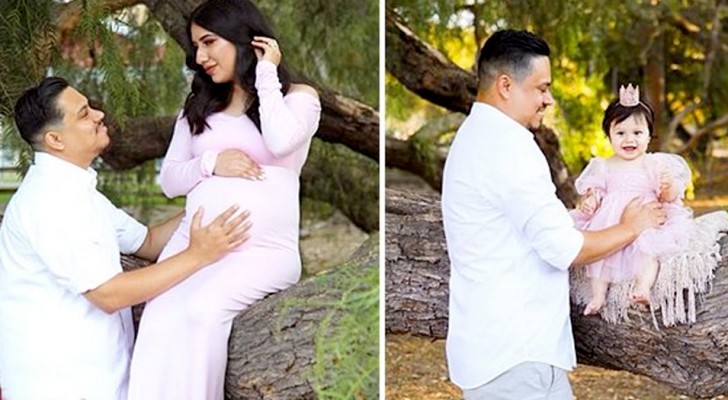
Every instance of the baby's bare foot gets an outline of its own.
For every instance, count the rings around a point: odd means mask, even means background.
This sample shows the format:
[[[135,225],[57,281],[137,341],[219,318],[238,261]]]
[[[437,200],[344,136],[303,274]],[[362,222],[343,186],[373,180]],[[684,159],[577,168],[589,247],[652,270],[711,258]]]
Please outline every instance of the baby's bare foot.
[[[597,314],[604,305],[605,301],[602,299],[592,299],[587,305],[585,308],[583,315],[587,316]]]
[[[650,288],[643,288],[639,287],[632,293],[631,297],[634,302],[639,304],[650,305]]]

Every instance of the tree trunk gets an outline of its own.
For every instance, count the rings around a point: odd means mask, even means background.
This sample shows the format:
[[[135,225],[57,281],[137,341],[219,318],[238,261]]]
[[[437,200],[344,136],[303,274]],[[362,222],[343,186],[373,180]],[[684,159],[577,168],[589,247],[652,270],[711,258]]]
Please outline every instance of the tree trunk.
[[[347,274],[361,276],[378,267],[378,244],[377,235],[373,235],[346,264],[310,278],[282,292],[268,296],[237,316],[234,321],[228,347],[228,365],[226,375],[225,391],[227,400],[290,399],[314,399],[312,365],[323,360],[316,360],[316,342],[328,339],[325,331],[319,338],[321,322],[330,317],[332,321],[338,321],[342,311],[323,304],[334,304],[341,298],[345,291],[351,289],[344,284],[350,280],[340,279]],[[148,261],[134,257],[122,256],[122,265],[126,271],[147,265]],[[136,326],[143,311],[143,306],[135,306],[134,319]],[[327,354],[324,356],[334,358],[338,354]]]
[[[717,270],[712,289],[698,309],[697,322],[689,326],[683,325],[655,330],[649,311],[638,312],[639,316],[619,325],[609,324],[596,317],[584,317],[572,306],[572,321],[579,362],[608,368],[621,369],[648,376],[673,388],[677,391],[691,396],[710,397],[728,392],[728,333],[725,329],[728,313],[725,305],[728,301],[728,237],[721,240],[722,261]],[[449,263],[443,229],[439,198],[434,195],[387,190],[386,211],[386,254],[385,293],[386,331],[392,333],[407,333],[443,338],[447,332]]]
[[[303,169],[301,177],[301,195],[305,197],[326,202],[334,206],[350,219],[354,224],[367,233],[371,233],[379,230],[379,174],[378,163],[341,145],[316,140],[312,145],[309,157]]]

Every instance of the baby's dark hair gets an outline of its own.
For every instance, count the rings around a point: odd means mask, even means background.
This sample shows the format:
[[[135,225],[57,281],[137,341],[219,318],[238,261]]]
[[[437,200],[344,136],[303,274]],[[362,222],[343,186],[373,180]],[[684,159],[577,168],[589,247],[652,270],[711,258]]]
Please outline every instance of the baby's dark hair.
[[[625,106],[620,103],[619,99],[616,99],[611,102],[605,111],[602,123],[602,128],[606,136],[608,137],[610,128],[613,123],[620,123],[633,115],[642,115],[647,123],[649,131],[649,136],[653,136],[653,131],[655,118],[653,109],[648,103],[642,100],[636,106]]]

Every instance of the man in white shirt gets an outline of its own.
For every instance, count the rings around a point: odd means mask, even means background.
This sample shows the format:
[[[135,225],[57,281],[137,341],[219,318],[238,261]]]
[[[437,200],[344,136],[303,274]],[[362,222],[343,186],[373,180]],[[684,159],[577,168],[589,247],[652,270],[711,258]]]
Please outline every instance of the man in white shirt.
[[[10,400],[125,400],[130,353],[133,342],[133,328],[129,306],[146,301],[180,282],[246,240],[247,212],[234,216],[236,209],[232,207],[207,226],[201,227],[201,212],[197,212],[190,233],[190,245],[185,251],[163,262],[130,272],[122,272],[119,253],[134,254],[154,261],[179,223],[181,215],[149,229],[112,205],[96,188],[96,173],[90,168],[91,162],[110,144],[102,113],[91,107],[85,97],[60,78],[46,78],[38,86],[25,91],[15,106],[15,120],[21,135],[35,150],[35,161],[7,208],[0,229],[0,384],[4,398]]]
[[[477,96],[470,113],[456,134],[445,165],[442,195],[443,220],[451,264],[449,326],[446,349],[451,380],[463,389],[465,399],[512,400],[547,399],[564,400],[573,398],[566,371],[575,367],[576,359],[569,315],[568,268],[598,259],[631,243],[642,230],[664,223],[665,216],[658,203],[640,205],[637,199],[625,209],[620,225],[598,232],[581,232],[576,230],[566,208],[556,197],[547,162],[529,130],[539,127],[545,108],[554,102],[549,90],[551,79],[548,44],[528,31],[498,31],[486,41],[479,57],[479,84]]]

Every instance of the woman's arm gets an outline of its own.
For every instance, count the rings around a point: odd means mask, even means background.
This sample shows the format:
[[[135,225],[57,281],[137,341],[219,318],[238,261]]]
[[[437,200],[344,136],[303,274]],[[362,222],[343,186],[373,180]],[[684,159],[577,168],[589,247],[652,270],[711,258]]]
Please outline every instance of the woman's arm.
[[[260,60],[256,68],[256,83],[260,104],[261,131],[267,148],[275,157],[283,157],[295,151],[308,142],[318,128],[321,106],[316,91],[308,85],[292,85],[288,94],[284,97],[281,91],[281,84],[278,78],[276,65],[266,60]]]
[[[218,153],[214,151],[206,151],[198,156],[194,156],[192,150],[192,136],[187,119],[180,115],[177,120],[171,142],[163,161],[160,173],[160,185],[164,193],[170,198],[188,194],[199,182],[213,174]]]
[[[164,222],[149,228],[146,236],[140,248],[135,253],[135,255],[155,262],[159,257],[163,248],[168,242],[172,235],[179,225],[185,213],[181,212]]]

